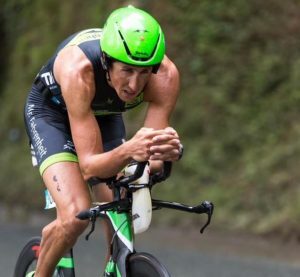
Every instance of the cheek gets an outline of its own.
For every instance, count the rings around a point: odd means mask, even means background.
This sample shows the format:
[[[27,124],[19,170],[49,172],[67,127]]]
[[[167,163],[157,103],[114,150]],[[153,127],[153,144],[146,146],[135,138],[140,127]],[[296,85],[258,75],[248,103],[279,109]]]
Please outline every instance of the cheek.
[[[115,90],[119,91],[125,87],[126,87],[126,80],[124,81],[123,79],[119,78],[118,77],[115,81]]]
[[[152,74],[144,76],[143,77],[142,79],[141,77],[141,86],[144,87],[145,87],[145,85],[149,82],[151,75]]]
[[[111,82],[113,87],[117,92],[121,86],[122,88],[122,82],[121,78],[117,75],[115,74],[113,74],[109,77],[111,77]]]

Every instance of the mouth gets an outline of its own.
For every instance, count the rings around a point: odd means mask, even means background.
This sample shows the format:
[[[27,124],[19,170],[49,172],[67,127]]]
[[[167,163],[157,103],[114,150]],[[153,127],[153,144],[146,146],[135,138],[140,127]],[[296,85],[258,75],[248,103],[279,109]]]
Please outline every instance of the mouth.
[[[127,90],[123,90],[123,95],[124,95],[126,99],[131,100],[136,97],[137,93],[135,92],[134,92]]]

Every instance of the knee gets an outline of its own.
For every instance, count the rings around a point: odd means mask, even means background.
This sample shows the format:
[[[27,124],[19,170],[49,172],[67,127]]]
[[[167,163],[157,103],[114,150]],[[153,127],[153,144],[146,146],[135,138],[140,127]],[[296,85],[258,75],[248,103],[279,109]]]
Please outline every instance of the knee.
[[[88,220],[80,220],[76,218],[76,216],[79,212],[81,210],[75,209],[71,210],[73,211],[65,211],[51,224],[43,228],[42,234],[43,238],[50,236],[54,236],[57,240],[65,241],[65,243],[69,245],[73,245],[76,241],[77,239],[86,228],[88,226],[89,222]]]
[[[80,220],[75,217],[77,215],[75,214],[70,217],[59,221],[59,227],[61,231],[61,233],[64,238],[64,240],[72,244],[72,242],[73,244],[76,240],[82,233],[86,228],[88,226],[89,222],[88,220]]]
[[[89,221],[87,220],[79,220],[76,216],[79,212],[88,208],[89,208],[89,204],[85,205],[75,205],[75,202],[74,205],[70,206],[68,210],[63,212],[60,217],[60,221],[61,227],[65,233],[69,236],[73,237],[77,237],[85,230],[89,223]]]

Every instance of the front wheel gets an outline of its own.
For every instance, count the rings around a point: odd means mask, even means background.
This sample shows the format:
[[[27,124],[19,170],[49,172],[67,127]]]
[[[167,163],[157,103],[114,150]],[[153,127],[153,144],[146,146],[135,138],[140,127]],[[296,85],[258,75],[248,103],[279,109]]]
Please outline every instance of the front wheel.
[[[160,263],[153,255],[146,253],[135,253],[129,257],[128,264],[128,273],[130,277],[169,277],[171,276],[165,267],[165,266]]]
[[[16,264],[14,273],[14,277],[26,277],[27,274],[35,270],[40,249],[40,245],[41,239],[40,237],[32,237],[23,248],[19,256]],[[57,267],[53,275],[53,277],[73,277],[74,275],[74,268],[71,268]],[[71,251],[69,255],[73,255],[71,253]]]

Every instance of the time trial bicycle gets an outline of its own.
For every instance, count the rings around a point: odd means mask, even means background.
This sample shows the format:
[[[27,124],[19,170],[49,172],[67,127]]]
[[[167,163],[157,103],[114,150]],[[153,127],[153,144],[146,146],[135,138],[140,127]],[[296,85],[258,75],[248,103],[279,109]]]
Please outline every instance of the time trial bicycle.
[[[135,234],[143,232],[147,230],[150,224],[152,215],[152,210],[157,210],[163,208],[173,209],[189,213],[204,214],[208,215],[207,221],[200,231],[202,233],[210,223],[214,208],[213,202],[205,201],[199,205],[193,206],[189,206],[179,203],[153,199],[151,197],[150,191],[155,184],[166,180],[170,175],[172,166],[172,162],[164,162],[164,167],[161,172],[151,175],[149,173],[148,162],[135,162],[127,166],[122,177],[106,179],[107,184],[113,192],[114,200],[108,203],[97,203],[90,209],[80,212],[76,217],[82,220],[90,220],[91,224],[90,232],[86,236],[87,241],[95,228],[96,218],[108,218],[114,231],[113,237],[111,241],[110,250],[111,255],[109,260],[104,269],[104,277],[169,277],[170,275],[167,269],[159,260],[149,253],[136,251],[134,244],[134,240]],[[15,268],[14,277],[27,277],[34,271],[39,254],[41,237],[33,237],[23,248],[18,258]],[[61,259],[57,265],[53,276],[66,277],[75,277],[75,268],[72,248]]]

